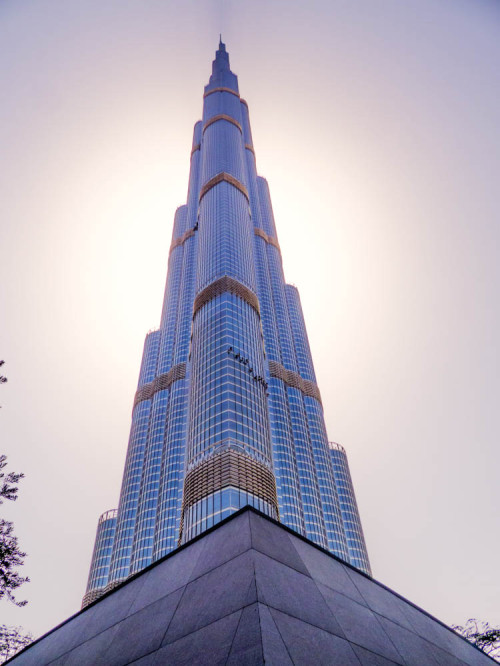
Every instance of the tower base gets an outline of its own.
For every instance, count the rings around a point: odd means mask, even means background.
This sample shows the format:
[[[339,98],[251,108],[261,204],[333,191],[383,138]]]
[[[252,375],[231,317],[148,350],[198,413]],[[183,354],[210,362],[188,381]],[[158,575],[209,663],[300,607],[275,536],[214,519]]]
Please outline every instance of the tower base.
[[[138,666],[187,665],[327,664],[331,666],[438,665],[454,666],[492,664],[492,660],[443,624],[387,588],[269,518],[246,506],[228,519],[128,580],[78,613],[25,649],[9,662],[17,666],[53,664],[59,666],[119,666],[132,663]]]

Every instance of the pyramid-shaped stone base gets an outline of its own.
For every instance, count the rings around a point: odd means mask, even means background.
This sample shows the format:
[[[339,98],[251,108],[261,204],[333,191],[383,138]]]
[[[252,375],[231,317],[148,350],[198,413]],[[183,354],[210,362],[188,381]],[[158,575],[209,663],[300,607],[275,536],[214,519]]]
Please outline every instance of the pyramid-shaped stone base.
[[[355,666],[376,665],[454,666],[492,664],[492,660],[438,621],[388,589],[275,522],[247,507],[200,537],[167,556],[83,610],[27,648],[10,662],[16,666],[118,666],[132,663],[138,666],[217,664],[224,665],[291,664]]]

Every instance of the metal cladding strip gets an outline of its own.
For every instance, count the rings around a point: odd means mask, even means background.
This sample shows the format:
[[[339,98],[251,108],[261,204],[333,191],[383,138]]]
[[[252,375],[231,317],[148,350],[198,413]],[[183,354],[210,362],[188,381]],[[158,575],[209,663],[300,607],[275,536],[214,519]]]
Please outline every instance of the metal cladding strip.
[[[254,227],[254,234],[264,239],[267,243],[272,245],[278,249],[281,253],[279,242],[274,238],[261,229],[256,227]]]
[[[221,172],[215,176],[205,183],[201,189],[199,197],[199,202],[205,195],[205,194],[218,184],[222,182],[226,182],[230,184],[240,191],[246,198],[249,202],[249,196],[247,188],[239,181],[233,176],[225,172]]]
[[[252,145],[248,144],[245,144],[245,149],[247,149],[252,152],[255,157],[255,151]]]
[[[82,609],[89,605],[94,601],[102,596],[106,592],[105,588],[99,588],[97,589],[91,590],[84,595],[82,602],[81,609]]]
[[[195,233],[194,229],[189,229],[181,236],[173,240],[170,247],[169,251],[169,255],[171,253],[174,248],[184,244],[184,243],[188,238],[193,237]]]
[[[212,89],[204,93],[203,97],[205,98],[210,95],[217,92],[226,92],[234,95],[239,98],[240,97],[239,93],[230,88],[226,87],[219,87]]]
[[[211,283],[196,295],[193,308],[193,318],[200,309],[207,303],[214,298],[227,292],[231,293],[235,295],[248,303],[257,313],[260,317],[260,310],[258,298],[254,292],[238,281],[228,276],[224,276]]]
[[[236,120],[230,116],[226,114],[219,114],[214,116],[208,120],[203,127],[202,133],[204,133],[209,126],[216,122],[220,120],[224,120],[234,125],[238,128],[241,133],[243,133],[242,127],[240,123]]]
[[[151,382],[139,388],[136,393],[134,401],[134,408],[139,403],[145,400],[151,399],[156,392],[169,388],[172,383],[181,379],[184,379],[186,375],[186,362],[181,363],[176,365],[167,372],[160,375]]]
[[[99,596],[108,592],[122,584],[129,576],[125,576],[114,581],[110,582],[106,585],[104,589],[101,588],[101,590]]]
[[[191,157],[196,151],[200,150],[201,146],[201,144],[199,143],[194,146],[193,147],[191,153]]]
[[[240,102],[243,103],[248,109],[248,104],[246,100],[242,98],[240,98]]]
[[[245,454],[231,449],[227,449],[209,457],[187,473],[185,479],[183,505],[183,513],[198,501],[215,492],[229,486],[251,493],[271,504],[279,516],[276,485],[273,473],[264,464]]]
[[[303,379],[298,373],[285,369],[280,363],[270,360],[269,363],[270,376],[281,379],[286,384],[291,387],[299,389],[304,395],[315,398],[318,402],[322,403],[320,392],[318,386],[312,381]]]

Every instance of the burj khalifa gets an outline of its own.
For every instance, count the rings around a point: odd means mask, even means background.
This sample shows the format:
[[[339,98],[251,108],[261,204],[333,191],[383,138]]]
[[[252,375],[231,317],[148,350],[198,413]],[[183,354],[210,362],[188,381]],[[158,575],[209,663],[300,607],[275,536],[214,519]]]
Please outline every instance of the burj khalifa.
[[[202,120],[194,125],[187,202],[176,210],[169,254],[166,287],[159,329],[147,333],[133,406],[132,421],[118,509],[104,512],[99,521],[84,605],[248,504],[282,523],[365,572],[371,571],[344,448],[328,441],[320,392],[317,383],[298,291],[285,282],[280,251],[267,181],[257,174],[247,103],[240,97],[237,76],[231,71],[226,47],[221,40],[204,93]]]

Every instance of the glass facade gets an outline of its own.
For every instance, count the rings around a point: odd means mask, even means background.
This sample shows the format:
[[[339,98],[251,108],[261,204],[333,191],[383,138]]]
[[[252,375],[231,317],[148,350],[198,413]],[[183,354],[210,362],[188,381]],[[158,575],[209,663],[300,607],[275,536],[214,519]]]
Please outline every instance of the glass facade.
[[[365,572],[371,574],[370,565],[356,500],[345,449],[339,444],[330,441],[330,453],[334,471],[334,477],[337,488],[349,554],[349,561],[355,566]]]
[[[105,589],[108,581],[109,573],[109,569],[116,528],[117,509],[113,509],[102,514],[99,519],[89,575],[87,585],[87,590],[83,602],[84,606],[90,603],[99,597]]]
[[[364,557],[354,556],[345,511],[347,486],[338,485],[335,465],[328,444],[322,407],[297,288],[286,284],[267,181],[257,174],[247,103],[240,97],[237,78],[231,71],[225,45],[220,42],[205,91],[202,120],[194,126],[187,203],[176,210],[160,328],[147,334],[133,410],[131,431],[114,531],[106,576],[98,579],[99,589],[109,589],[248,503],[366,571],[370,571],[363,539]],[[89,594],[98,581],[89,577]]]
[[[269,515],[273,515],[273,509],[272,505],[256,495],[232,486],[228,486],[191,505],[187,511],[186,520],[185,537],[186,541],[216,524],[236,511],[243,506],[250,505]]]

